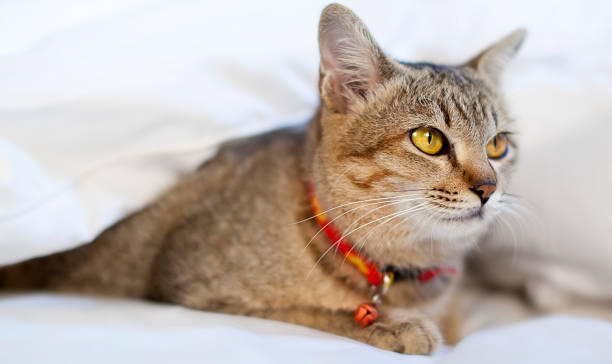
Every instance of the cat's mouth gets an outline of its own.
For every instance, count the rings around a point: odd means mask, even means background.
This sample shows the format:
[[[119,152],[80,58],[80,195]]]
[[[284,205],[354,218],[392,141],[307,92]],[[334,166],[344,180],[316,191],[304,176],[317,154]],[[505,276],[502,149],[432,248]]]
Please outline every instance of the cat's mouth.
[[[484,209],[480,208],[476,210],[467,214],[462,215],[448,216],[443,216],[439,218],[440,220],[450,222],[469,222],[473,221],[482,220],[483,218],[483,210]]]
[[[481,220],[484,218],[484,210],[483,206],[468,208],[470,207],[463,207],[463,208],[448,206],[444,204],[440,203],[436,201],[431,201],[430,203],[435,206],[442,210],[442,211],[435,214],[438,221],[453,223],[468,222],[473,222]]]

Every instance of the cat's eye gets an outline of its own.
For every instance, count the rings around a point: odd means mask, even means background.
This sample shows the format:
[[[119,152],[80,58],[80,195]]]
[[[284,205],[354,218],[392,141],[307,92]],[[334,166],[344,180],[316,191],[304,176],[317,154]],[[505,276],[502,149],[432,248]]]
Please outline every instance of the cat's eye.
[[[444,137],[442,133],[438,130],[434,128],[428,127],[420,127],[411,131],[411,139],[414,145],[419,149],[425,153],[431,155],[435,155],[441,152],[444,146]]]
[[[486,151],[489,158],[494,159],[500,159],[506,156],[508,149],[508,142],[507,138],[505,134],[498,134],[490,140],[486,147]]]

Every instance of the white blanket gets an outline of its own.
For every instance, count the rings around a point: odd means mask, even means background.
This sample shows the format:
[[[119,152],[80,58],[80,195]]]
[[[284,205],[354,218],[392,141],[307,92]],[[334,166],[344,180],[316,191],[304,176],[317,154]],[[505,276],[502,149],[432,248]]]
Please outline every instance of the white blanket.
[[[200,2],[165,0],[34,0],[0,2],[0,265],[86,243],[112,223],[141,206],[212,153],[220,140],[307,120],[318,106],[316,25],[325,1]],[[612,57],[609,1],[567,3],[525,0],[501,3],[462,1],[417,2],[400,0],[387,2],[345,1],[363,18],[383,47],[396,58],[459,63],[517,26],[526,26],[530,32],[526,45],[506,76],[505,88],[521,132],[523,166],[514,181],[514,189],[530,201],[539,217],[537,229],[512,224],[497,248],[508,273],[525,281],[536,301],[540,292],[558,292],[543,298],[579,295],[594,299],[612,298],[611,215],[612,155],[607,147],[612,130]],[[383,353],[346,340],[291,327],[146,304],[33,296],[0,299],[0,362],[61,360],[88,362],[110,358],[127,361],[148,346],[147,362],[177,356],[185,359],[222,361],[230,357],[242,362],[241,352],[253,356],[252,362],[302,360],[359,362],[374,357],[406,361],[392,353]],[[503,350],[495,359],[512,361],[512,353],[558,362],[586,354],[581,348],[568,342],[586,337],[611,337],[609,327],[602,323],[558,318],[485,332],[467,340],[448,354],[491,362],[482,346]],[[170,330],[166,328],[190,321],[215,324]],[[531,259],[508,259],[516,250]],[[594,349],[592,359],[611,357]],[[105,347],[103,337],[117,338]]]
[[[612,324],[592,320],[563,317],[543,318],[501,328],[482,331],[467,338],[451,350],[445,346],[433,356],[408,356],[377,349],[355,341],[302,327],[266,320],[194,311],[181,307],[132,301],[45,295],[0,297],[0,363],[45,363],[49,364],[82,363],[223,363],[339,363],[355,364],[388,363],[429,364],[437,363],[504,364],[581,363],[608,364],[612,355]]]

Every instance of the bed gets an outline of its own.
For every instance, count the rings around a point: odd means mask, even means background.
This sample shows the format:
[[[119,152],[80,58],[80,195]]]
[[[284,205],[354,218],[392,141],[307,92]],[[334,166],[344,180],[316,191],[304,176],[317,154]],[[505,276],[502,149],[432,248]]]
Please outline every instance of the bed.
[[[220,141],[309,120],[318,104],[316,26],[324,1],[285,2],[277,1],[246,2],[32,0],[0,3],[0,265],[84,244],[105,228],[144,204],[211,155]],[[382,5],[364,1],[344,1],[361,16],[385,49],[396,58],[457,63],[514,28],[525,25],[530,32],[526,45],[505,77],[504,87],[519,125],[522,159],[513,187],[531,205],[529,218],[510,222],[479,251],[492,266],[486,267],[499,285],[521,286],[535,306],[546,312],[569,312],[555,309],[580,301],[599,302],[601,307],[612,307],[612,259],[610,217],[612,166],[607,137],[612,134],[612,48],[609,41],[612,28],[606,16],[612,8],[607,2],[571,3],[517,1],[503,4],[444,1],[433,2],[389,1]],[[431,357],[405,356],[381,351],[348,339],[277,322],[194,311],[174,306],[126,300],[33,293],[0,296],[0,363],[43,362],[282,362],[539,363],[611,362],[612,325],[607,320],[574,314],[542,317],[475,332],[454,347],[444,347]]]

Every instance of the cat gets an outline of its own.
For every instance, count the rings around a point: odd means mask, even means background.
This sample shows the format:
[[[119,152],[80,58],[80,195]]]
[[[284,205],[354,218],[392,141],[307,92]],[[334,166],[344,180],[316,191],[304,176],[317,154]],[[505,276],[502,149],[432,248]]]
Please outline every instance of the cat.
[[[174,303],[196,309],[259,317],[299,324],[355,339],[382,349],[411,354],[431,354],[443,340],[450,343],[457,341],[460,318],[454,301],[466,254],[474,247],[504,203],[504,194],[518,151],[511,129],[512,125],[499,86],[501,70],[519,49],[526,31],[516,30],[463,65],[449,66],[426,63],[407,63],[393,60],[383,52],[360,19],[351,10],[334,3],[323,10],[319,25],[320,69],[319,87],[321,104],[312,120],[302,127],[282,129],[222,144],[215,156],[146,207],[108,228],[90,243],[74,249],[12,265],[0,270],[0,287],[5,290],[46,289],[56,291],[134,297]]]

